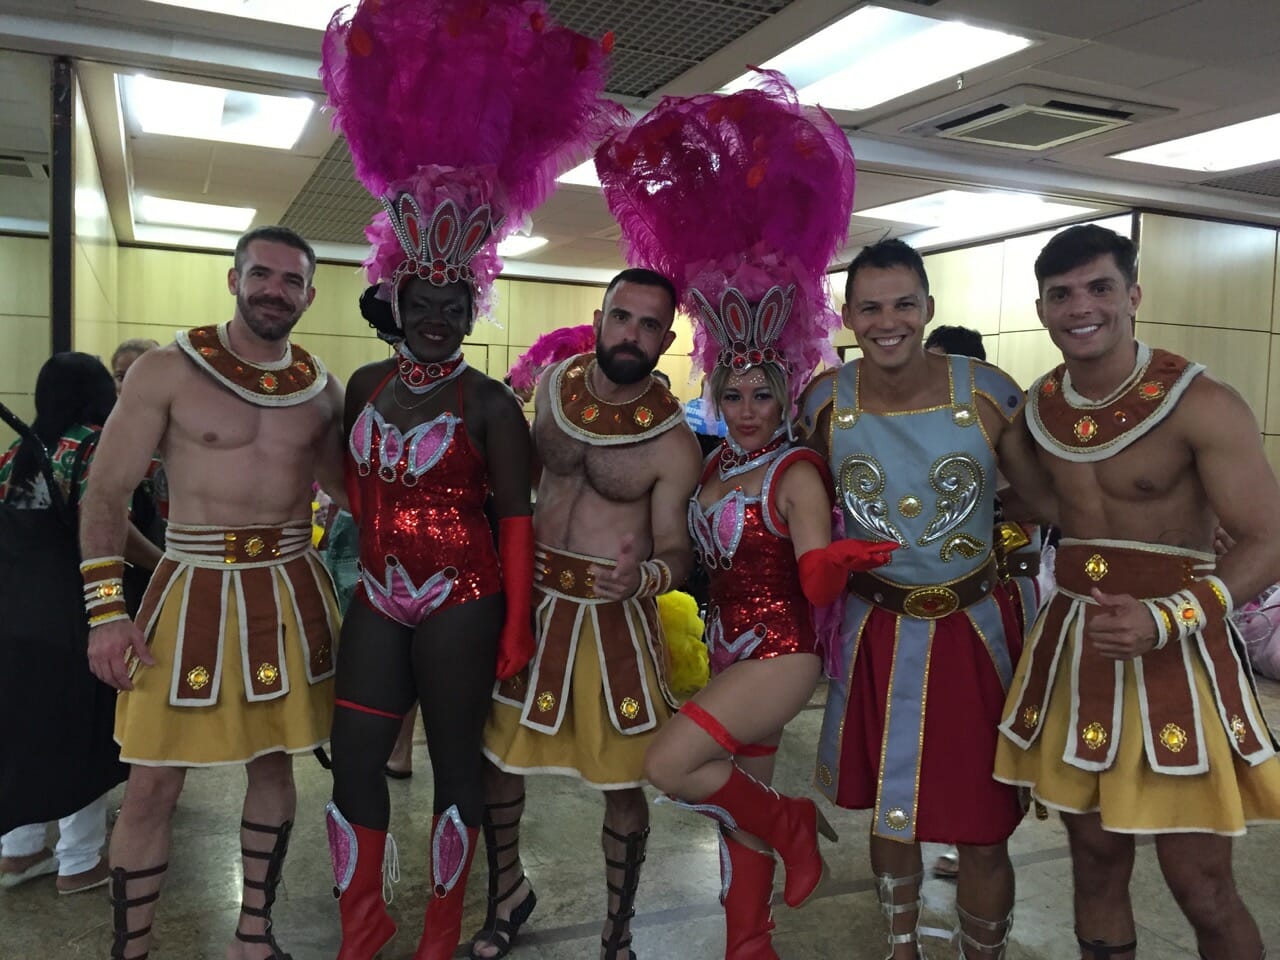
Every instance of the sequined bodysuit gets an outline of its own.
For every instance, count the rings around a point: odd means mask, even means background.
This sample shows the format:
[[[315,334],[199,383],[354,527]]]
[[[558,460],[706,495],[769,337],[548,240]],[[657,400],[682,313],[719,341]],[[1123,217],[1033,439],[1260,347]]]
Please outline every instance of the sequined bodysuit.
[[[360,596],[373,611],[412,628],[438,610],[502,591],[498,559],[484,506],[489,490],[486,464],[470,442],[462,418],[449,410],[403,433],[385,420],[372,403],[393,375],[394,370],[375,390],[354,423],[348,443],[347,486],[355,492],[352,502],[359,530]],[[457,410],[463,410],[461,381],[457,385]]]
[[[706,567],[710,578],[710,594],[705,633],[713,675],[743,659],[766,659],[790,653],[816,653],[816,642],[810,605],[801,588],[793,545],[774,502],[776,484],[787,467],[804,459],[826,471],[818,456],[803,448],[790,448],[768,466],[759,496],[747,496],[737,487],[704,509],[697,496],[716,470],[723,447],[709,456],[700,482],[689,505],[688,519],[698,561]]]

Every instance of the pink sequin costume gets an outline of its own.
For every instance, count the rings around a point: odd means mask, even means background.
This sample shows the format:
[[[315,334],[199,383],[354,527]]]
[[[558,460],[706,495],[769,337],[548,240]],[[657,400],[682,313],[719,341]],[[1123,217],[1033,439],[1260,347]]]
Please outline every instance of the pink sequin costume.
[[[404,433],[384,419],[371,402],[366,404],[354,423],[348,443],[347,484],[357,488],[358,513],[361,599],[377,613],[412,628],[437,611],[501,591],[498,557],[484,507],[489,491],[485,462],[470,443],[462,418],[450,410]],[[372,394],[375,398],[394,375],[392,371]],[[461,385],[456,387],[458,412],[462,410]]]
[[[806,460],[827,474],[820,457],[805,448],[783,447],[767,468],[760,496],[748,496],[737,487],[706,508],[697,501],[703,485],[715,474],[724,446],[709,455],[698,487],[689,505],[689,525],[698,561],[704,565],[710,577],[710,593],[705,632],[713,675],[742,659],[767,659],[790,653],[817,653],[811,608],[802,591],[794,551],[785,522],[779,514],[774,500],[777,482],[791,465]]]

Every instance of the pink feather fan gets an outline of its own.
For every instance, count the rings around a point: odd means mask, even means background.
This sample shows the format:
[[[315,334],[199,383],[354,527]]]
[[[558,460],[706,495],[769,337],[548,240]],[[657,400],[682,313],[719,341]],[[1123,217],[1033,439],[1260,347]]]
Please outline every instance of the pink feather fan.
[[[364,0],[335,14],[323,40],[321,73],[336,127],[346,136],[358,180],[375,196],[393,200],[407,191],[429,222],[442,201],[453,200],[463,221],[482,205],[489,204],[493,231],[468,260],[477,293],[482,299],[501,267],[496,242],[518,229],[554,189],[555,177],[590,153],[590,148],[628,116],[624,108],[601,97],[612,34],[597,42],[554,23],[541,0]],[[404,246],[386,212],[378,213],[366,233],[375,248],[365,266],[370,282],[387,282],[407,259]]]
[[[662,272],[676,283],[683,309],[696,318],[693,359],[706,372],[727,361],[725,346],[748,329],[751,317],[776,351],[785,355],[793,398],[820,361],[834,359],[828,339],[840,323],[825,289],[825,271],[845,240],[854,199],[854,157],[845,133],[823,109],[801,105],[786,78],[773,71],[757,71],[757,87],[730,94],[665,99],[630,129],[613,134],[596,153],[596,165],[608,206],[620,224],[629,262]],[[772,362],[769,352],[752,351],[747,363]]]
[[[512,388],[518,392],[531,391],[536,385],[539,375],[548,367],[560,361],[585,353],[595,352],[595,332],[593,324],[584,324],[555,330],[541,336],[519,357],[509,370]]]

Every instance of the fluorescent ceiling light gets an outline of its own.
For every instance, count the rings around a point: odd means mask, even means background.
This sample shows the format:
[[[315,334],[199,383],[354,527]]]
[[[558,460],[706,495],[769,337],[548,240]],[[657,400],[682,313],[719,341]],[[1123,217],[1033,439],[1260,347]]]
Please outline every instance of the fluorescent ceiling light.
[[[326,28],[333,13],[333,5],[312,0],[150,0],[155,3],[187,9],[321,30]]]
[[[256,209],[226,206],[169,199],[148,195],[137,196],[135,215],[137,221],[153,224],[236,232],[242,232],[248,228],[256,214]]]
[[[923,196],[856,212],[857,217],[917,225],[926,228],[905,238],[914,246],[939,246],[981,237],[1017,231],[1095,212],[1098,208],[1050,200],[1038,196],[1004,191],[973,192],[957,190],[945,190]]]
[[[797,89],[801,100],[835,110],[863,110],[1009,55],[1032,45],[1031,39],[952,21],[942,21],[870,5],[859,9],[765,62],[762,67],[783,72]],[[748,72],[724,88],[726,93],[753,85],[752,75]]]
[[[312,98],[267,95],[136,75],[125,78],[126,101],[133,117],[144,133],[184,137],[290,150],[295,145],[315,106]]]
[[[1116,159],[1190,170],[1212,172],[1231,170],[1280,159],[1280,113],[1268,116],[1238,123],[1205,132],[1111,155]]]
[[[556,178],[557,182],[564,184],[587,186],[599,188],[601,185],[596,170],[593,157],[565,172]]]
[[[548,243],[547,238],[539,236],[525,236],[517,234],[506,238],[499,243],[497,249],[500,256],[505,257],[517,257],[527,254],[544,246]]]

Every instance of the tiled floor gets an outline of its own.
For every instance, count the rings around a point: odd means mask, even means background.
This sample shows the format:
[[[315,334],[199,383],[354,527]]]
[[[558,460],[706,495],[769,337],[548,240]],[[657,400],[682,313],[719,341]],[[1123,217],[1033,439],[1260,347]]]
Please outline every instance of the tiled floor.
[[[178,814],[170,869],[156,924],[153,960],[221,960],[234,927],[239,897],[238,819],[243,773],[195,771],[189,776]],[[604,900],[597,825],[602,810],[598,795],[567,780],[547,777],[530,781],[525,833],[526,864],[539,895],[539,907],[513,956],[519,960],[595,958]],[[657,806],[635,923],[635,950],[641,959],[709,960],[723,955],[722,921],[718,901],[718,862],[713,827],[705,820],[669,806]],[[776,906],[775,948],[787,960],[840,957],[879,960],[884,954],[881,920],[867,866],[867,816],[826,808],[843,840],[826,849],[833,873],[827,884],[801,912]],[[277,935],[296,960],[329,960],[337,953],[338,929],[322,810],[329,793],[328,775],[309,757],[298,760],[299,814],[276,917]],[[104,891],[59,898],[51,876],[0,893],[0,960],[70,960],[108,956],[110,910]],[[1009,956],[1015,960],[1066,960],[1074,957],[1069,866],[1065,836],[1058,822],[1027,820],[1011,841],[1018,882],[1017,921]],[[413,954],[426,897],[426,833],[430,819],[430,781],[424,746],[417,745],[415,778],[392,783],[393,829],[399,841],[402,875],[391,910],[404,931],[383,954],[384,960],[406,960]],[[1164,887],[1150,845],[1140,848],[1133,888],[1142,958],[1195,958],[1193,938]],[[1273,953],[1280,953],[1280,826],[1256,827],[1236,845],[1236,874]],[[821,689],[813,705],[792,723],[783,742],[778,780],[781,790],[806,791],[820,716]],[[925,884],[926,923],[950,927],[954,885],[933,879]],[[483,867],[471,877],[463,931],[477,929],[485,913]],[[1280,728],[1280,684],[1263,682],[1263,702],[1273,728]],[[929,957],[942,960],[956,957],[952,945],[929,940]]]

